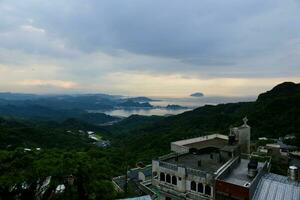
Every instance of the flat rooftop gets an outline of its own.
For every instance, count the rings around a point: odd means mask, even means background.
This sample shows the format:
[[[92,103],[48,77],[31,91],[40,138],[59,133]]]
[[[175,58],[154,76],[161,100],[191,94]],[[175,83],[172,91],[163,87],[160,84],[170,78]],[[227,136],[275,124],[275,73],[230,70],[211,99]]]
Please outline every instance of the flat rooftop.
[[[188,144],[185,144],[184,146],[189,148],[202,149],[209,147],[213,147],[221,149],[222,148],[226,145],[227,145],[228,141],[224,139],[220,138],[212,138],[214,139],[205,140],[192,143]]]
[[[222,180],[227,182],[230,183],[241,186],[245,186],[247,183],[251,183],[253,179],[248,177],[248,166],[249,160],[247,159],[241,159],[240,163],[233,169],[234,170],[222,179]],[[258,173],[261,171],[264,165],[264,163],[262,162],[258,162]]]
[[[217,171],[224,163],[219,162],[216,155],[215,154],[213,160],[210,156],[210,154],[206,154],[208,153],[197,155],[199,154],[187,153],[189,154],[185,154],[178,156],[178,161],[175,160],[175,157],[173,157],[162,161],[169,163],[182,166],[188,168],[190,168],[203,171],[212,173]],[[201,166],[198,166],[198,161],[201,160]]]
[[[176,141],[171,143],[181,146],[187,146],[187,145],[196,143],[205,141],[218,138],[219,139],[224,140],[228,140],[228,136],[220,134],[213,134],[209,135],[201,136],[200,137],[188,139]]]

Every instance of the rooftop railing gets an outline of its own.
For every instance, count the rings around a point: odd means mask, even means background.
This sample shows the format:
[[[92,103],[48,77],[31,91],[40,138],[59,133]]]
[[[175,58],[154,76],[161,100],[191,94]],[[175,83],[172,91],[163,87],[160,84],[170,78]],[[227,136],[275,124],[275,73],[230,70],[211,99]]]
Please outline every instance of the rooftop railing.
[[[172,170],[177,171],[178,167],[177,165],[169,163],[163,161],[159,161],[159,166],[162,167]]]
[[[201,170],[198,170],[190,168],[186,168],[187,172],[187,175],[191,175],[200,177],[207,178],[207,175],[210,174],[206,172]]]
[[[173,152],[159,157],[158,156],[158,160],[164,160],[172,158],[178,155],[178,153]]]
[[[228,140],[228,136],[226,135],[219,134],[217,133],[213,133],[215,134],[206,135],[194,138],[186,139],[173,142],[170,144],[174,144],[182,146],[185,145],[192,143],[204,141],[212,139],[218,138],[226,140]]]
[[[169,163],[168,162],[160,161],[159,162],[159,166],[170,170],[177,171],[179,166],[180,167],[186,168],[186,171],[187,175],[190,175],[200,177],[207,179],[207,181],[209,181],[213,180],[214,176],[213,174],[200,170],[189,168],[187,168],[183,166],[178,165]]]
[[[188,199],[202,200],[206,199],[210,199],[212,198],[207,195],[202,194],[198,194],[194,192],[188,191],[186,195]]]

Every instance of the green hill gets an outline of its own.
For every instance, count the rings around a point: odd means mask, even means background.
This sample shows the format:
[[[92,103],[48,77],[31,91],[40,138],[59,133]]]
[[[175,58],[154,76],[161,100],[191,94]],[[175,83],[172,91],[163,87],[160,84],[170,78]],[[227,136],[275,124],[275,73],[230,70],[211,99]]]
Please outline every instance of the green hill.
[[[293,142],[300,146],[300,84],[288,83],[283,83],[260,95],[255,102],[222,104],[214,106],[210,105],[204,106],[182,114],[168,117],[150,116],[141,116],[135,115],[125,119],[113,126],[101,127],[83,122],[78,116],[64,121],[22,120],[14,118],[0,118],[0,199],[13,199],[20,195],[24,199],[30,199],[34,196],[37,183],[48,176],[52,176],[51,187],[47,188],[48,192],[54,191],[56,185],[62,183],[65,177],[71,174],[76,177],[74,185],[68,185],[66,191],[61,197],[56,196],[57,199],[86,199],[90,198],[103,199],[112,199],[117,197],[113,190],[110,179],[114,176],[122,174],[128,166],[134,166],[137,161],[149,162],[154,158],[168,152],[172,141],[203,135],[214,132],[228,134],[228,130],[231,125],[240,125],[244,116],[248,116],[249,124],[252,128],[252,140],[262,136],[271,137],[278,137],[293,133],[298,138]],[[99,132],[113,143],[109,149],[100,149],[95,146],[85,133],[79,130],[90,130]],[[82,116],[87,121],[99,120],[97,116]],[[40,114],[37,110],[46,111],[44,107],[40,107],[33,112],[36,117]],[[31,184],[29,189],[22,189],[24,181]],[[44,115],[57,116],[58,111],[54,109],[53,113],[44,113]],[[26,109],[19,111],[20,117],[23,111],[30,115]],[[24,151],[24,148],[31,148],[33,151]],[[38,147],[42,148],[41,151],[34,149]],[[10,189],[16,184],[15,190]],[[45,194],[44,198],[49,197]]]
[[[123,144],[129,152],[132,152],[133,159],[144,160],[149,160],[158,155],[165,153],[169,150],[169,145],[171,141],[198,136],[217,131],[217,132],[227,134],[228,130],[231,125],[240,125],[244,116],[249,118],[249,123],[252,128],[252,140],[262,136],[271,137],[279,137],[288,134],[293,134],[297,136],[296,144],[300,145],[300,84],[287,82],[278,85],[268,92],[261,94],[255,102],[222,104],[214,106],[210,105],[204,106],[182,114],[163,118],[157,121],[150,123],[145,123],[144,119],[140,124],[136,124],[136,128],[130,127],[129,131],[126,123],[114,125],[109,130],[112,138],[116,137],[118,142]],[[118,130],[125,134],[120,135]]]

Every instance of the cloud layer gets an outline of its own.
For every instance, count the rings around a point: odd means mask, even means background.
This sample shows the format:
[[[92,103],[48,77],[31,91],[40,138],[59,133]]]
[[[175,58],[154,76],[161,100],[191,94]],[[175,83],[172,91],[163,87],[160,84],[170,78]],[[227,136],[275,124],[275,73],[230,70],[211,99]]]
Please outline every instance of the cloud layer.
[[[125,0],[121,1],[71,0],[63,1],[55,0],[47,2],[39,0],[1,0],[0,8],[0,90],[43,92],[105,92],[137,95],[143,93],[151,95],[186,95],[191,90],[200,90],[212,95],[253,95],[284,80],[300,81],[300,2],[296,0],[268,0],[264,1],[254,0],[239,1],[235,0],[222,1],[218,0],[189,1],[175,0],[171,2],[164,0]],[[219,90],[223,82],[227,89]]]

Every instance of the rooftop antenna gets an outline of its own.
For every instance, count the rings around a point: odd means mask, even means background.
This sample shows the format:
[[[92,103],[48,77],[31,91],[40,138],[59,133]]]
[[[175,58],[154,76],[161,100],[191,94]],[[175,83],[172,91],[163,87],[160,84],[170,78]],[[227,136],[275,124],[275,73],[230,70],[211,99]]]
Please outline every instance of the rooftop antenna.
[[[247,121],[248,123],[248,119],[247,116],[243,118],[244,125],[243,123],[244,126],[248,126]]]

